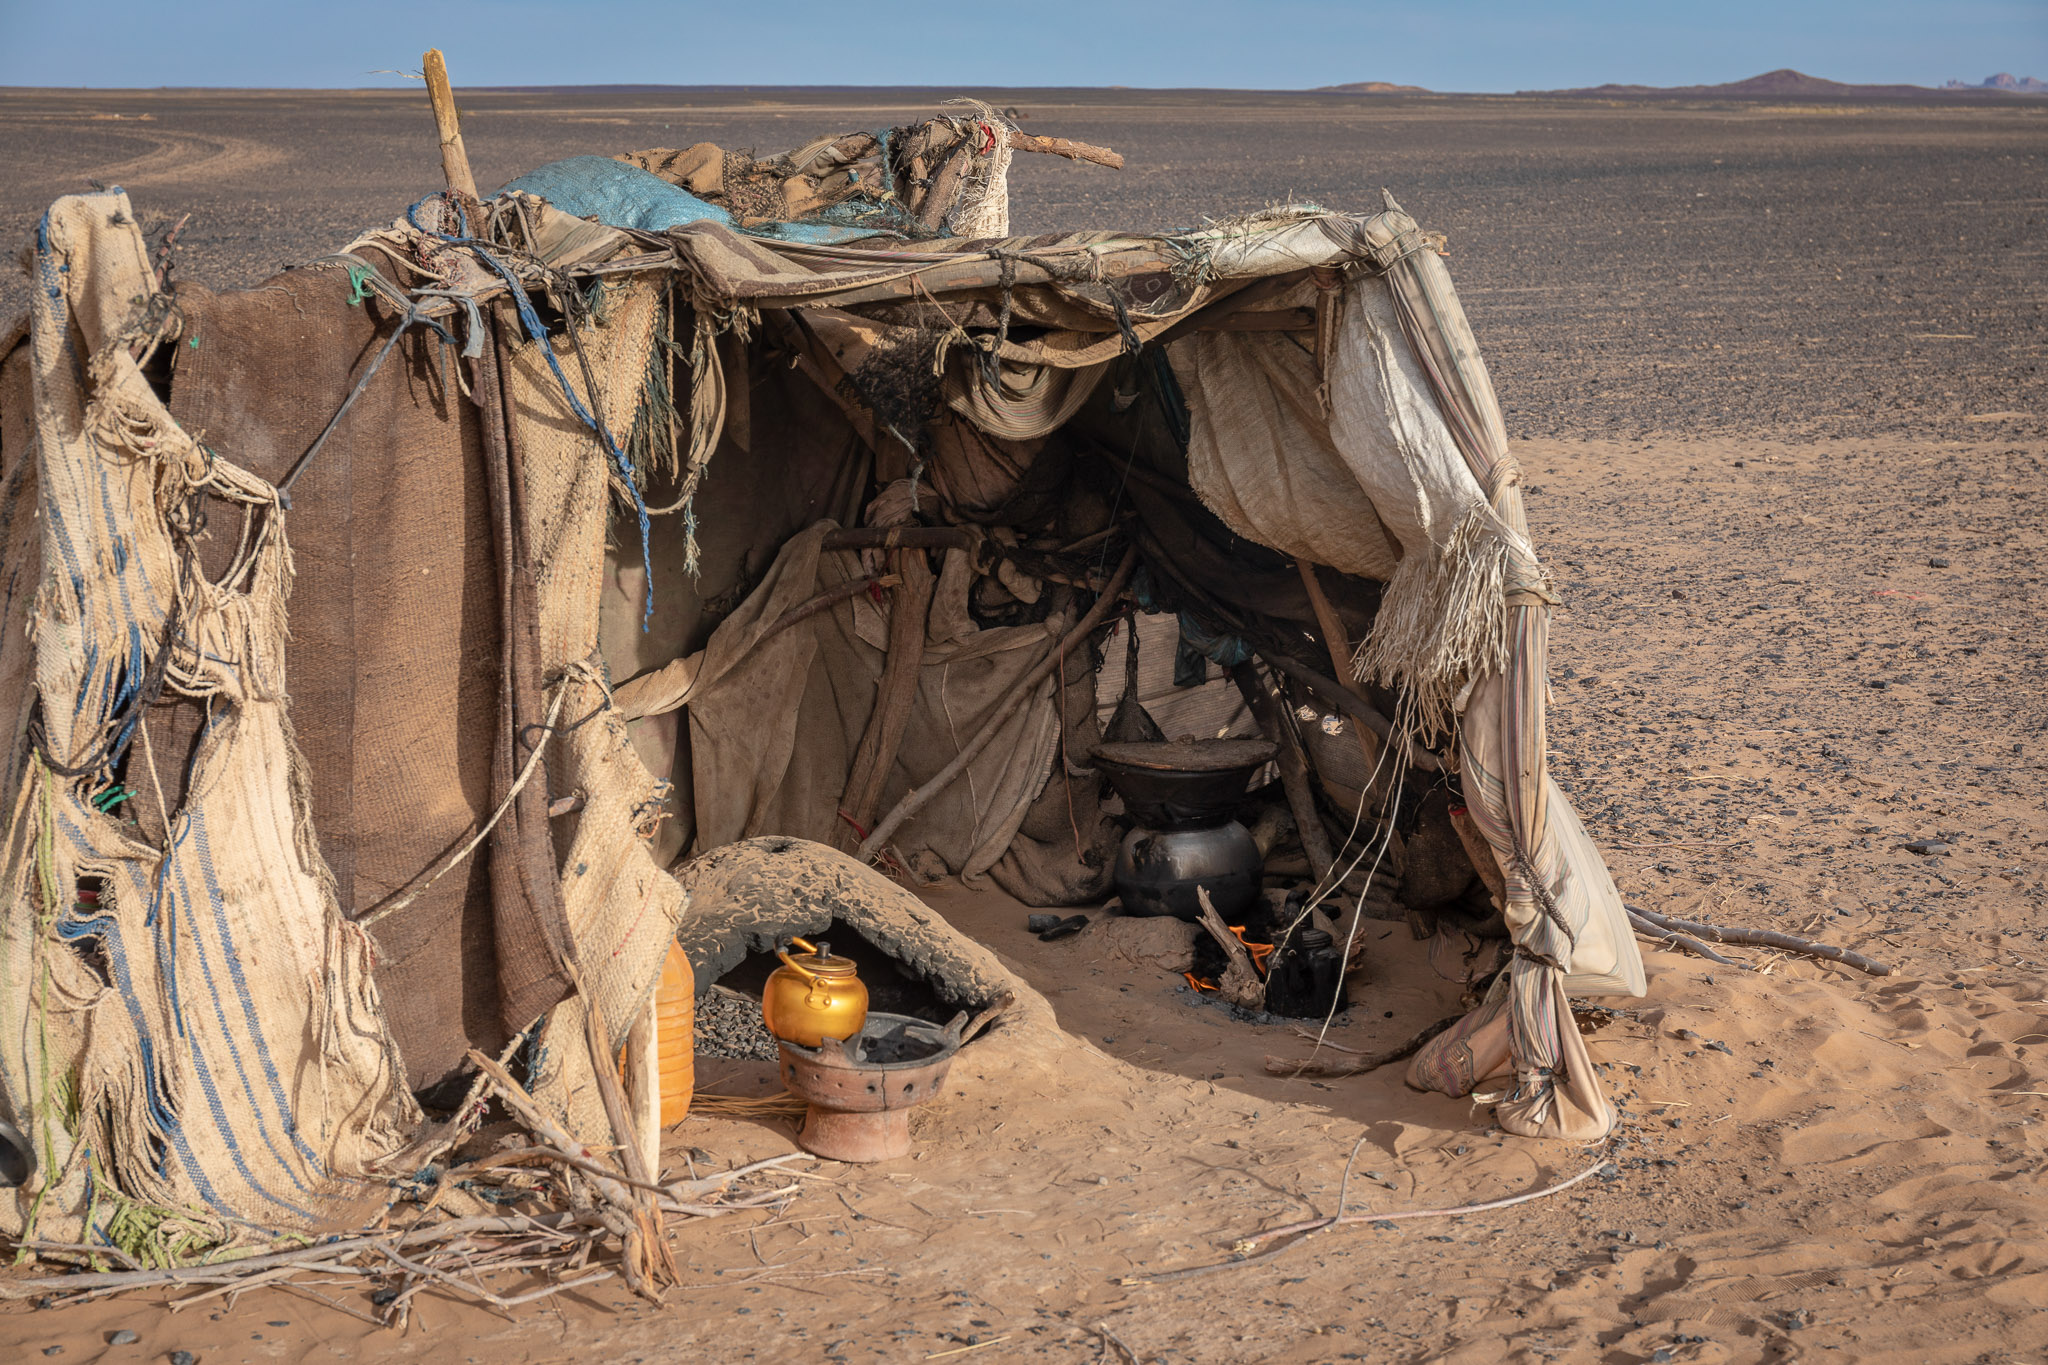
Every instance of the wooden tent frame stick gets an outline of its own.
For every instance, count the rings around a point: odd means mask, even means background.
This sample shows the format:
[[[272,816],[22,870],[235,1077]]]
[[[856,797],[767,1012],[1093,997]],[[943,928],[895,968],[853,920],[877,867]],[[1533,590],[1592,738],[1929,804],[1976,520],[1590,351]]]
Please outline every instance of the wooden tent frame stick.
[[[1268,689],[1250,660],[1231,667],[1228,672],[1265,737],[1276,746],[1275,764],[1311,870],[1319,884],[1327,878],[1335,863],[1325,830],[1315,806],[1305,756],[1291,715]]]
[[[1008,145],[1012,150],[1054,155],[1119,170],[1124,168],[1124,157],[1110,149],[1064,138],[1028,134],[1012,128],[1006,135]]]
[[[1035,690],[1060,662],[1098,626],[1120,599],[1137,561],[1137,547],[1128,548],[1100,596],[1078,624],[1060,640],[1054,650],[1014,685],[993,710],[979,731],[937,775],[920,787],[906,794],[882,819],[858,848],[858,857],[872,863],[890,836],[908,819],[952,783],[993,739],[1000,726]]]
[[[1341,620],[1321,586],[1315,564],[1304,559],[1296,559],[1295,563],[1304,585],[1340,685],[1363,701],[1370,701],[1353,679],[1350,642]],[[1376,741],[1368,736],[1368,727],[1353,725],[1353,730],[1369,775],[1377,771],[1380,757]],[[1400,745],[1403,758],[1408,758],[1409,745]],[[1368,789],[1372,779],[1368,776]]]
[[[1336,681],[1289,655],[1276,651],[1260,653],[1271,669],[1301,684],[1330,706],[1357,719],[1389,742],[1402,745],[1404,757],[1410,765],[1432,772],[1441,770],[1442,765],[1437,755],[1396,736],[1393,724],[1368,703]]]
[[[919,690],[936,579],[925,559],[925,550],[913,546],[890,551],[890,566],[903,581],[902,589],[893,595],[884,669],[878,683],[869,722],[857,747],[838,809],[844,819],[834,833],[834,847],[847,850],[870,825],[897,757]]]
[[[431,49],[423,54],[423,69],[437,127],[444,177],[451,190],[471,200],[479,199],[478,192],[468,161],[444,57],[440,49]]]

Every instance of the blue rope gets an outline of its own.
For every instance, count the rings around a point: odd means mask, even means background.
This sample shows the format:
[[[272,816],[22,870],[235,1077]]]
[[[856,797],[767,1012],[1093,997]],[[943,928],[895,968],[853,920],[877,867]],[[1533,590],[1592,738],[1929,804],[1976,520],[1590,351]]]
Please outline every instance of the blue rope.
[[[643,616],[643,632],[649,631],[655,591],[650,549],[651,525],[645,502],[635,482],[631,462],[605,424],[600,422],[576,395],[551,346],[546,329],[527,294],[510,268],[491,253],[490,244],[470,236],[465,209],[444,193],[424,197],[407,208],[407,221],[420,232],[470,251],[503,280],[515,302],[523,328],[539,346],[570,407],[579,420],[599,438],[631,496],[638,519],[643,566],[648,577]],[[456,213],[460,232],[454,236],[427,228],[416,219],[417,210],[431,198],[444,198]]]

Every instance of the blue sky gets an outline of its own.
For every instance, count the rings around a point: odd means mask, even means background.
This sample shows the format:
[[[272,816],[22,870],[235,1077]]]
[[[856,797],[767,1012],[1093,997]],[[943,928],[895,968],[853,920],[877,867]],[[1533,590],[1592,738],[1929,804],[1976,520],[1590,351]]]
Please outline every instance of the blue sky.
[[[1402,0],[1181,0],[1174,4],[1084,0],[1020,0],[1009,4],[851,5],[805,0],[730,0],[716,5],[638,0],[453,0],[312,5],[283,0],[0,0],[0,85],[357,87],[400,83],[376,68],[415,69],[425,45],[444,47],[457,84],[1108,85],[1285,89],[1377,79],[1459,92],[1559,88],[1613,81],[1662,85],[1722,82],[1785,66],[1848,82],[1932,84],[2006,71],[2048,79],[2048,0],[1634,0]]]

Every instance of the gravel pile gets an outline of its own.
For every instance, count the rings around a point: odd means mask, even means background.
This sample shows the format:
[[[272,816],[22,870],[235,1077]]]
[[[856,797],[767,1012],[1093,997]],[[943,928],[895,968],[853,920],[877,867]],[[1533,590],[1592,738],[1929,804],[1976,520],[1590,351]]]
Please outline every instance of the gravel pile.
[[[715,986],[697,1003],[694,1016],[695,1051],[698,1055],[731,1060],[753,1059],[773,1061],[780,1057],[777,1045],[765,1027],[760,1001],[719,986]]]

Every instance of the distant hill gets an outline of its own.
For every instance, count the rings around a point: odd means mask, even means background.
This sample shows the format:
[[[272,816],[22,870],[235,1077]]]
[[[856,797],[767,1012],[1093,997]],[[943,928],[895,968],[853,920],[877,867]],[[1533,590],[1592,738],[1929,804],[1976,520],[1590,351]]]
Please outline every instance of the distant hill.
[[[1579,89],[1517,92],[1523,94],[1601,98],[1663,97],[1753,99],[1922,99],[1966,93],[2002,93],[2019,87],[1996,86],[1970,87],[1953,83],[1945,89],[1910,85],[1854,85],[1827,80],[1790,69],[1780,69],[1743,80],[1721,84],[1672,87],[1614,84]]]
[[[1424,87],[1375,81],[1340,84],[1314,88],[1314,92],[1323,93],[1368,94],[1376,95],[1387,94],[1432,93]]]
[[[2017,77],[2009,73],[1998,73],[1987,78],[1980,83],[1972,84],[1952,79],[1942,88],[1948,90],[1975,90],[1984,89],[2026,94],[2048,94],[2048,83],[2032,77]]]

